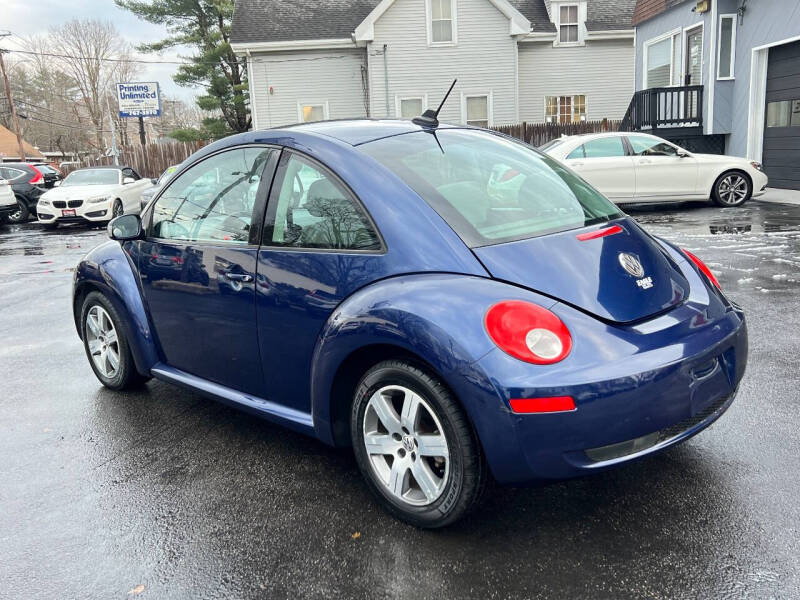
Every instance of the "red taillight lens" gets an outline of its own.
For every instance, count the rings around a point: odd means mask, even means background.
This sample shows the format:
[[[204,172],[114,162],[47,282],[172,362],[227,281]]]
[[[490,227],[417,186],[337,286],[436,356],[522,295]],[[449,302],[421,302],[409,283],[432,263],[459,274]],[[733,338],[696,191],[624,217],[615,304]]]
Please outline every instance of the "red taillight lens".
[[[571,336],[566,326],[555,314],[540,306],[525,301],[509,300],[500,302],[491,307],[485,316],[485,327],[492,340],[503,351],[520,360],[535,364],[551,364],[563,360],[570,352],[572,345]]]
[[[513,413],[533,413],[556,412],[572,411],[576,409],[573,397],[562,396],[560,397],[552,397],[513,399],[509,400]]]
[[[687,250],[683,249],[682,250],[686,255],[698,268],[717,288],[721,290],[721,286],[717,279],[707,266],[696,256]]]
[[[40,183],[43,181],[43,176],[41,172],[35,166],[31,165],[28,166],[33,170],[35,174],[33,178],[27,183],[31,184],[35,184]]]

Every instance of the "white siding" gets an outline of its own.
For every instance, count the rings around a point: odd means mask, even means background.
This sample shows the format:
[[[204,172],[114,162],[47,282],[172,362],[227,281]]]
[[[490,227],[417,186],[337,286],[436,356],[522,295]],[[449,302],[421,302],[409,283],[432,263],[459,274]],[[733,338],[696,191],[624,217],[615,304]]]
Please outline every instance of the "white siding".
[[[545,96],[586,95],[587,120],[621,119],[626,111],[634,91],[634,49],[633,40],[586,41],[585,46],[569,47],[553,47],[552,43],[521,42],[519,46],[519,71],[520,121],[539,122],[544,120]]]
[[[298,103],[327,103],[329,119],[366,116],[364,88],[362,81],[362,68],[365,64],[365,52],[363,48],[317,51],[298,51],[274,53],[252,53],[252,68],[249,78],[254,105],[254,126],[260,128],[279,126],[298,122]],[[273,86],[273,94],[269,93],[269,86]]]
[[[454,78],[458,78],[458,82],[440,116],[442,121],[463,122],[461,95],[491,93],[492,121],[495,125],[516,123],[515,86],[516,82],[515,63],[516,42],[510,35],[510,21],[487,0],[457,0],[457,46],[428,47],[425,0],[397,0],[376,22],[374,28],[374,41],[368,45],[372,116],[379,117],[386,116],[384,64],[382,54],[384,43],[387,47],[389,102],[389,116],[396,117],[396,97],[427,96],[429,102],[435,109]]]

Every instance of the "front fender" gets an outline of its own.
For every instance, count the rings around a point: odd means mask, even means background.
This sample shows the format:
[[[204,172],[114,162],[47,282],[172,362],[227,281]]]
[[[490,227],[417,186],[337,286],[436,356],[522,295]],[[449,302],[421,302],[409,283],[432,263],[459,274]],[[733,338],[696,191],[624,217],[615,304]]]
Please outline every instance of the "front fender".
[[[504,432],[513,430],[510,410],[494,383],[491,374],[484,371],[477,362],[496,347],[484,329],[483,320],[488,308],[500,300],[517,299],[530,301],[549,308],[556,302],[532,292],[487,278],[449,274],[416,274],[385,279],[361,289],[342,303],[331,316],[322,331],[315,351],[311,376],[311,403],[316,434],[324,441],[334,444],[332,387],[339,368],[352,353],[373,345],[392,345],[415,355],[430,365],[451,389],[462,404],[482,443],[491,468],[513,458],[506,456],[509,446],[500,443]]]
[[[128,242],[123,245],[117,242],[110,241],[91,250],[78,265],[75,272],[73,290],[73,311],[76,327],[81,336],[80,306],[86,294],[93,289],[101,291],[114,305],[123,318],[122,323],[137,370],[144,375],[149,375],[152,367],[159,360],[155,338],[142,299],[141,289],[138,284],[135,267],[131,258],[125,250],[131,248],[137,242]]]

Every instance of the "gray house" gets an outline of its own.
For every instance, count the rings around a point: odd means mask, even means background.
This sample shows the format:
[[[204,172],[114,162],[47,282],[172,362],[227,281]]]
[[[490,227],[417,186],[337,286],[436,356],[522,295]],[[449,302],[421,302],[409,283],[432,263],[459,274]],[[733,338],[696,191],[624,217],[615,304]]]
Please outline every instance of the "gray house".
[[[487,126],[542,121],[563,122],[622,118],[634,89],[634,34],[632,24],[633,0],[236,0],[231,44],[237,53],[247,58],[254,127],[268,127],[312,120],[354,117],[413,117],[439,102],[454,78],[459,82],[442,112],[443,120]]]
[[[773,186],[800,190],[800,0],[638,0],[633,19],[636,35],[636,93],[626,114],[624,127],[636,130],[655,130],[660,135],[699,149],[712,149],[762,162]]]

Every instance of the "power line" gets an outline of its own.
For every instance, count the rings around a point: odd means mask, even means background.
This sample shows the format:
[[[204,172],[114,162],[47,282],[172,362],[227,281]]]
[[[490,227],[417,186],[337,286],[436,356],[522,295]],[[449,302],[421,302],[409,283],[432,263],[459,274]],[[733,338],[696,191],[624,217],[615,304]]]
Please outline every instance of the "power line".
[[[95,57],[65,54],[21,50],[5,49],[0,48],[0,52],[17,53],[29,55],[84,60],[105,62],[124,63],[161,64],[184,65],[195,65],[199,64],[220,65],[220,61],[188,61],[148,60],[128,58],[115,58]],[[243,64],[237,56],[236,63],[242,65]]]

